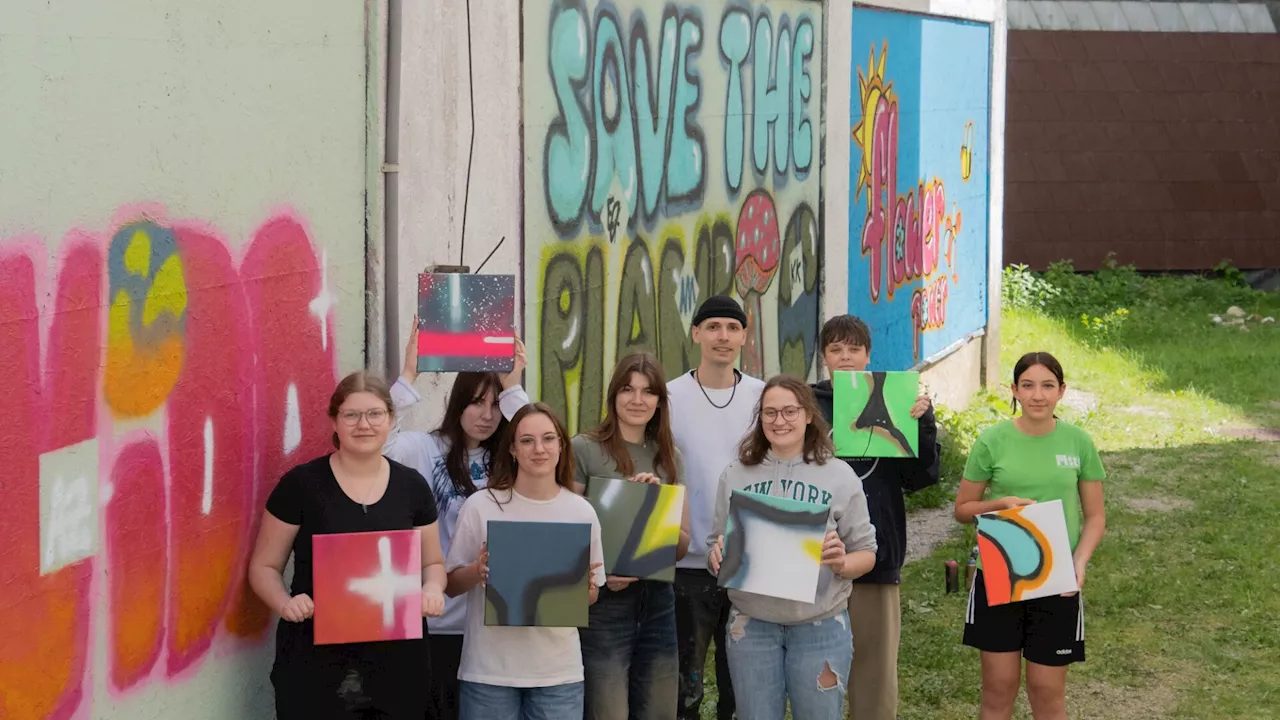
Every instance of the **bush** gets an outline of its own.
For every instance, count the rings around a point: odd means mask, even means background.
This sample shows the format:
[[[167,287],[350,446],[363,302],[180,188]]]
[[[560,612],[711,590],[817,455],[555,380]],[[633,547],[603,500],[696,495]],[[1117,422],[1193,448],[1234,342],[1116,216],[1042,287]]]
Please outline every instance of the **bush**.
[[[1016,264],[1005,268],[1003,272],[1002,289],[1002,299],[1004,306],[1027,309],[1043,309],[1049,301],[1061,294],[1059,289],[1029,270],[1026,265]]]

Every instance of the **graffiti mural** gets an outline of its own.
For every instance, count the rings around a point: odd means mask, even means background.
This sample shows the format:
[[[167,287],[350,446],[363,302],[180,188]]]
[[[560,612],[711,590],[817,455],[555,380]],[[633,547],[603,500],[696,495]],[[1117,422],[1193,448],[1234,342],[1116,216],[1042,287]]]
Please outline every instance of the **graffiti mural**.
[[[750,328],[740,367],[756,376],[785,371],[807,376],[813,373],[819,314],[818,261],[822,256],[818,220],[822,66],[822,5],[817,2],[586,2],[582,0],[525,0],[523,12],[524,218],[524,283],[529,383],[536,395],[562,412],[573,430],[596,423],[601,416],[605,384],[615,359],[636,348],[656,352],[669,377],[696,365],[698,357],[688,331],[693,312],[703,299],[715,294],[733,294],[747,310]]]
[[[277,215],[258,227],[237,262],[227,241],[205,225],[162,221],[149,212],[102,237],[75,231],[62,242],[50,268],[45,245],[33,237],[0,244],[0,376],[7,379],[7,409],[13,420],[0,431],[0,486],[5,494],[0,552],[0,718],[74,718],[89,712],[95,684],[120,697],[164,679],[186,677],[216,644],[226,648],[263,645],[271,616],[244,583],[246,566],[265,495],[286,468],[326,451],[331,431],[325,411],[336,378],[333,300],[324,263],[300,222],[289,214]]]
[[[852,24],[851,113],[848,308],[868,322],[874,334],[873,366],[885,370],[904,370],[932,356],[986,324],[986,277],[988,242],[989,72],[990,32],[988,25],[854,7]]]

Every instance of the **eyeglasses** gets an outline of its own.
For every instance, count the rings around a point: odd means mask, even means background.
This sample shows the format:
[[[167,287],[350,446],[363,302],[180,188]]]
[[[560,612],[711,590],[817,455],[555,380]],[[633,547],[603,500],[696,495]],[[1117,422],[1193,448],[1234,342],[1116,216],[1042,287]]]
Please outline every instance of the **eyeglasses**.
[[[389,414],[387,410],[378,408],[365,411],[345,410],[340,412],[338,416],[343,423],[347,426],[356,426],[363,416],[366,420],[371,427],[377,427],[382,425],[386,420]]]
[[[761,411],[761,415],[763,420],[770,423],[774,422],[780,414],[786,421],[794,421],[798,416],[802,409],[800,406],[787,406],[780,409],[774,408],[766,408]]]

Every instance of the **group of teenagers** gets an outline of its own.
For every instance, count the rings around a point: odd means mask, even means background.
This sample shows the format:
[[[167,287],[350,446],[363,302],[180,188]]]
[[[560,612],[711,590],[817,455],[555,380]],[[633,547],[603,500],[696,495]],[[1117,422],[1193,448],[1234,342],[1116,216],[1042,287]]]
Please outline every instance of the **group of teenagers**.
[[[734,368],[747,336],[747,316],[734,298],[713,295],[697,308],[690,331],[701,353],[697,367],[669,380],[654,356],[640,352],[620,358],[608,384],[603,422],[571,438],[553,408],[531,400],[521,385],[525,350],[518,340],[511,373],[458,373],[440,427],[429,433],[400,428],[400,412],[417,402],[416,342],[409,343],[402,376],[392,385],[365,371],[341,380],[329,401],[335,450],[285,473],[268,498],[249,570],[251,588],[279,616],[272,678],[278,719],[369,718],[464,720],[680,720],[700,718],[707,653],[715,646],[716,717],[720,720],[782,720],[788,706],[793,720],[843,720],[876,720],[894,720],[897,710],[901,572],[906,550],[905,495],[939,482],[939,445],[931,401],[921,394],[910,411],[919,422],[919,452],[915,458],[839,458],[831,442],[832,386],[783,375],[761,381]],[[1054,416],[1065,387],[1061,365],[1048,353],[1029,353],[1017,362],[1012,382],[1016,416],[983,431],[971,451],[954,507],[957,521],[972,522],[976,514],[1050,500],[1063,500],[1079,581],[1104,532],[1101,461],[1088,433]],[[313,642],[312,537],[317,534],[402,530],[421,529],[423,640],[323,645]],[[1036,720],[1065,719],[1066,666],[1084,659],[1083,600],[1079,593],[988,607],[980,567],[970,588],[962,642],[982,651],[981,720],[1011,717],[1025,667],[1027,692]],[[485,621],[489,521],[567,522],[591,525],[588,627],[490,627]],[[717,584],[732,490],[818,501],[830,508],[816,598],[811,604],[725,589]],[[686,487],[674,582],[616,576],[604,565],[599,520],[583,492],[593,476]],[[868,369],[872,346],[871,329],[854,315],[830,319],[819,332],[820,351],[827,371]],[[284,573],[292,555],[292,585]]]

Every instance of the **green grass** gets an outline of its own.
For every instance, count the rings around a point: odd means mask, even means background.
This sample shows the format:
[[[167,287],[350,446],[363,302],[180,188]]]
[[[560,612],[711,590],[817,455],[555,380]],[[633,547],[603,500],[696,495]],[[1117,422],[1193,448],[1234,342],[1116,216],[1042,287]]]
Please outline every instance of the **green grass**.
[[[1249,332],[1213,324],[1208,317],[1236,305],[1251,313],[1280,318],[1280,296],[1252,292],[1230,281],[1195,278],[1142,278],[1122,267],[1091,276],[1047,274],[1059,297],[1003,314],[1001,360],[1003,378],[1022,352],[1047,349],[1063,362],[1069,386],[1096,395],[1097,409],[1086,414],[1063,407],[1060,415],[1087,428],[1100,447],[1107,470],[1108,533],[1091,564],[1086,586],[1088,662],[1072,667],[1068,684],[1069,715],[1073,718],[1275,718],[1280,710],[1280,467],[1280,444],[1235,440],[1222,431],[1247,427],[1280,427],[1280,331],[1275,324],[1251,324]],[[900,714],[903,719],[945,720],[976,717],[980,683],[978,653],[960,644],[966,594],[944,594],[943,561],[964,561],[972,544],[972,530],[958,528],[951,542],[904,570],[902,646],[900,656]],[[947,429],[943,487],[911,502],[917,506],[949,503],[969,444],[980,428],[1007,415],[1007,389],[982,394],[964,413],[941,412],[940,422]],[[1023,697],[1015,717],[1030,717]],[[711,702],[704,702],[703,718],[713,717]]]

